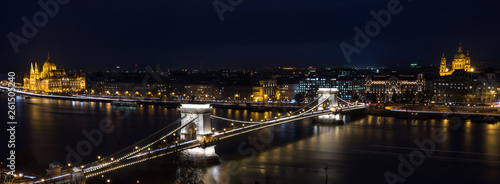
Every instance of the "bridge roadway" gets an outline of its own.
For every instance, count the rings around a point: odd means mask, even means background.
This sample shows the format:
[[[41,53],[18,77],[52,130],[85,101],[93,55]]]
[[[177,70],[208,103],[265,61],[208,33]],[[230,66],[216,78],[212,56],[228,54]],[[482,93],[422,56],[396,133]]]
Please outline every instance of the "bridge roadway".
[[[176,151],[184,150],[203,146],[202,142],[197,140],[189,140],[191,141],[186,141],[179,144],[157,149],[150,151],[126,158],[124,161],[114,162],[118,164],[111,164],[105,166],[109,166],[104,169],[94,168],[89,168],[89,170],[95,172],[89,172],[86,175],[87,178],[98,176],[105,173],[128,166],[143,162],[148,160],[156,158],[172,153]],[[314,111],[272,120],[256,123],[246,126],[241,127],[226,131],[213,133],[213,139],[218,140],[227,139],[239,135],[255,131],[289,122],[330,114],[336,112],[331,110],[323,110],[321,111]],[[343,112],[362,109],[367,107],[363,105],[359,105],[357,106],[351,106],[338,109],[338,111],[343,111]]]
[[[160,157],[174,152],[203,146],[202,141],[196,140],[190,140],[181,143],[163,148],[156,149],[129,157],[115,165],[105,165],[111,167],[101,170],[96,169],[92,168],[88,168],[92,171],[98,171],[96,172],[88,173],[85,178],[90,178],[96,176],[118,169],[128,166],[143,162],[148,160]],[[320,111],[317,111],[299,114],[299,115],[290,116],[279,119],[271,120],[263,122],[255,123],[248,126],[245,126],[222,132],[218,132],[214,133],[213,139],[219,140],[226,139],[239,135],[259,130],[270,127],[294,121],[315,117],[323,115],[331,114],[333,112],[330,110],[324,110]],[[367,107],[363,105],[359,105],[357,106],[351,106],[338,109],[338,111],[346,112],[348,111],[364,109]]]
[[[186,141],[172,145],[150,150],[151,146],[163,140],[174,133],[185,127],[197,119],[198,118],[192,118],[187,124],[178,127],[168,133],[138,149],[133,149],[133,145],[139,145],[137,143],[122,150],[118,153],[128,150],[129,151],[132,147],[132,152],[125,152],[124,155],[115,154],[106,157],[98,161],[85,165],[83,169],[86,178],[90,178],[96,176],[118,169],[170,154],[174,152],[193,148],[207,146],[206,142],[198,140],[192,140]],[[249,124],[248,126],[244,126],[226,131],[218,132],[214,132],[211,140],[218,140],[227,139],[239,135],[286,123],[290,122],[329,114],[364,109],[368,106],[363,105],[347,105],[344,107],[338,107],[333,109],[321,110],[315,110],[326,101],[326,100],[307,110],[302,109],[302,112],[297,111],[287,116],[281,118],[259,122],[233,120],[231,119],[211,115],[212,118],[224,120],[232,122]],[[44,180],[46,181],[67,180],[71,177],[72,169],[65,169],[61,175]],[[141,140],[140,142],[152,137],[169,126],[159,131],[145,139]],[[31,183],[43,183],[39,180]],[[186,117],[183,117],[176,121],[177,122]],[[110,156],[118,156],[116,158]],[[148,151],[143,150],[148,149]]]
[[[174,152],[203,146],[202,141],[196,140],[189,140],[178,144],[145,152],[132,156],[128,157],[122,161],[109,163],[104,164],[100,166],[91,167],[86,169],[86,178],[90,178],[92,177],[101,175],[114,170],[146,161],[152,159],[167,155]],[[290,116],[278,119],[255,123],[248,126],[245,126],[222,132],[218,132],[214,133],[213,139],[220,140],[230,138],[239,135],[255,131],[285,123],[319,116],[334,113],[334,111],[330,110],[323,110],[321,111],[315,111],[306,113],[302,113],[298,115]],[[367,107],[363,105],[356,106],[351,106],[337,109],[339,111],[343,111],[343,112],[355,110],[365,109]]]
[[[279,119],[256,123],[249,125],[219,133],[214,133],[214,137],[220,140],[225,139],[239,135],[266,128],[294,121],[325,115],[335,113],[340,111],[344,112],[363,109],[367,107],[364,105],[354,105],[356,106],[351,106],[340,108],[336,111],[329,110],[313,111],[305,113],[302,113],[298,115],[289,116]],[[216,116],[211,116],[214,117]]]

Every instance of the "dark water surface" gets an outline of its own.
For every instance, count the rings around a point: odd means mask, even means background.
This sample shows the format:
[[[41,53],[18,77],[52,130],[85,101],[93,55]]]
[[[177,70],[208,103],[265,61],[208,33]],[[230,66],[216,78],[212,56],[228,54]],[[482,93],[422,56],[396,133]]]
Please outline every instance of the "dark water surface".
[[[265,183],[266,179],[276,183],[324,183],[328,174],[328,183],[387,183],[384,173],[393,173],[392,177],[408,183],[500,183],[500,124],[478,124],[467,121],[458,124],[447,120],[413,120],[367,116],[355,116],[345,125],[317,125],[310,119],[291,123],[221,141],[216,148],[216,152],[221,158],[222,163],[208,168],[205,178],[206,183]],[[17,113],[16,150],[32,153],[40,168],[46,169],[49,163],[56,161],[62,164],[66,164],[67,146],[75,150],[80,141],[88,140],[81,131],[98,130],[100,121],[109,119],[116,128],[110,133],[105,134],[101,143],[93,147],[91,153],[82,157],[83,164],[94,161],[98,155],[109,155],[145,137],[179,118],[180,114],[176,109],[153,106],[144,106],[136,108],[115,108],[108,103],[71,101],[36,98],[26,99],[17,96]],[[276,116],[274,112],[258,113],[241,110],[218,109],[213,112],[220,116],[245,120]],[[442,129],[445,140],[440,143],[433,142],[435,148],[424,157],[417,157],[422,153],[415,141],[433,141],[432,132]],[[7,98],[5,93],[1,93],[1,102],[2,120],[6,120]],[[2,130],[2,158],[5,163],[7,134]],[[229,124],[213,121],[219,129]],[[411,164],[410,155],[415,156],[413,160],[416,164]],[[411,167],[403,167],[402,172],[397,171],[402,165]]]

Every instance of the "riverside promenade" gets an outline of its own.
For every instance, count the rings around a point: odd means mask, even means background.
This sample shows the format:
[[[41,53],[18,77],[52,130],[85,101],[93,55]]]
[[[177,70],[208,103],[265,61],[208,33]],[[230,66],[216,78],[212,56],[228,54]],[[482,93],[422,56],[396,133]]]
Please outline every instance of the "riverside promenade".
[[[24,91],[20,88],[14,92],[16,93],[25,96],[45,98],[67,100],[82,101],[105,102],[111,102],[120,100],[129,101],[133,101],[140,105],[158,105],[175,108],[180,106],[181,103],[210,103],[213,107],[218,108],[222,108],[239,109],[257,111],[269,111],[275,108],[286,108],[292,110],[302,108],[296,103],[287,102],[277,103],[267,103],[261,102],[257,103],[248,101],[234,101],[212,100],[208,101],[202,100],[174,100],[166,101],[159,98],[141,97],[131,97],[109,96],[85,95],[65,95],[43,94],[35,93]],[[9,88],[0,85],[0,90],[5,91]]]

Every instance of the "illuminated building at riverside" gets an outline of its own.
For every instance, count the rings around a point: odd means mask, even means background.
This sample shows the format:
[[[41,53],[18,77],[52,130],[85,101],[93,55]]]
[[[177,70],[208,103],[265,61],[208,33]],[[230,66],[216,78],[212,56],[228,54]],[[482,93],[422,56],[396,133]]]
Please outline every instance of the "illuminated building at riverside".
[[[63,68],[58,69],[54,63],[51,60],[49,55],[40,71],[36,62],[35,64],[31,63],[31,69],[29,75],[25,75],[23,80],[24,84],[23,86],[24,90],[28,90],[34,92],[45,92],[49,93],[53,92],[57,93],[72,92],[79,92],[85,90],[85,73],[79,73],[71,75],[68,75]]]

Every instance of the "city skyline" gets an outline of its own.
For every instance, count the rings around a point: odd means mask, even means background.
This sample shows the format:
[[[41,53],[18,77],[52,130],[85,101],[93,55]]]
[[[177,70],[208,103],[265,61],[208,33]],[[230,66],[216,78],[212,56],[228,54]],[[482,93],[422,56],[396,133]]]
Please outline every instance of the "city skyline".
[[[0,183],[76,183],[81,184],[178,183],[215,184],[250,183],[383,183],[393,184],[416,183],[500,183],[500,63],[495,55],[500,48],[497,3],[491,1],[443,0],[362,0],[342,1],[320,0],[220,0],[198,1],[164,0],[81,1],[61,0],[33,0],[29,1],[1,1],[0,56],[3,64],[0,71],[0,110],[3,114],[1,139],[4,143],[0,157]]]
[[[75,68],[68,70],[70,73],[87,72],[97,72],[101,71],[108,72],[146,72],[148,68],[157,71],[193,71],[197,72],[202,71],[232,70],[249,70],[247,71],[258,70],[275,69],[286,70],[309,69],[314,68],[330,70],[331,69],[372,69],[370,70],[392,68],[396,70],[401,67],[404,68],[413,68],[417,66],[424,67],[439,68],[439,73],[443,76],[441,73],[447,72],[449,76],[455,69],[454,68],[459,66],[454,62],[458,59],[468,59],[461,61],[466,63],[466,66],[462,62],[459,69],[464,69],[463,67],[469,67],[465,69],[467,72],[474,72],[475,69],[478,72],[490,69],[495,70],[499,67],[495,65],[487,65],[482,62],[478,62],[473,55],[471,60],[470,49],[463,49],[462,43],[460,42],[456,51],[450,54],[443,52],[439,64],[433,63],[429,64],[415,63],[410,63],[403,65],[399,64],[399,63],[391,65],[380,65],[372,67],[347,67],[349,66],[341,67],[330,67],[310,65],[300,66],[277,66],[271,67],[267,66],[253,67],[233,67],[229,66],[221,67],[204,67],[203,62],[200,62],[198,67],[188,68],[173,68],[157,63],[155,65],[143,64],[124,65],[116,64],[117,65],[110,64],[105,66],[89,68],[85,67]],[[46,57],[44,60],[32,62],[30,63],[32,68],[38,64],[42,65],[46,61],[50,60],[50,52],[48,52]],[[59,68],[64,69],[67,67],[57,64],[53,64]],[[24,70],[19,72],[24,73]]]

